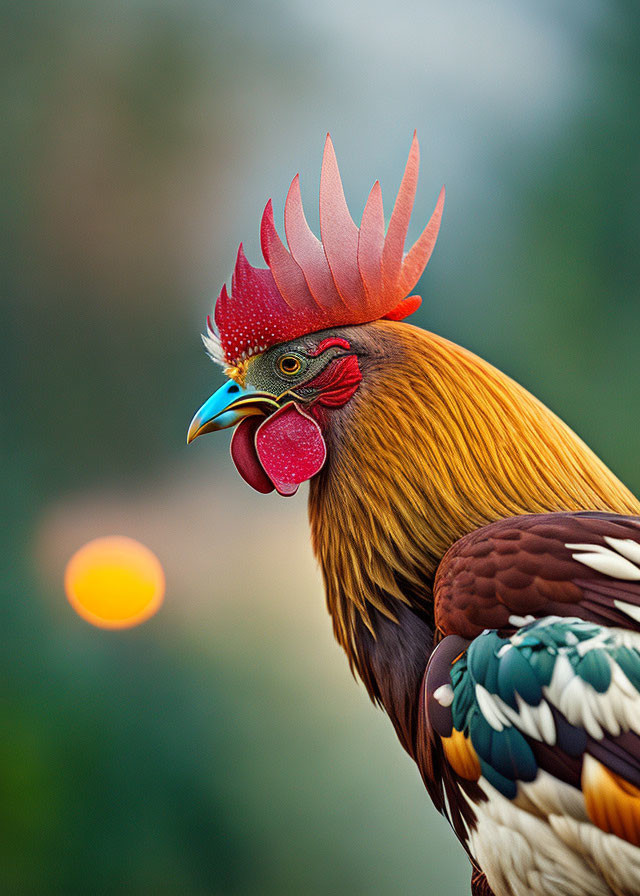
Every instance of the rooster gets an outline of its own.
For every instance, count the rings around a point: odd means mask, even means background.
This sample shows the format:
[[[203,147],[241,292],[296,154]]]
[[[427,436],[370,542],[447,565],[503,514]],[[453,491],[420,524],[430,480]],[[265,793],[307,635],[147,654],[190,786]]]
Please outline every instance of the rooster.
[[[234,426],[230,453],[241,476],[258,492],[291,496],[308,480],[312,545],[321,568],[335,635],[373,701],[386,711],[405,750],[410,754],[438,811],[447,819],[471,859],[471,893],[500,896],[640,895],[640,502],[563,422],[517,383],[469,351],[403,321],[422,301],[412,292],[434,249],[443,209],[444,189],[424,231],[405,254],[405,241],[417,186],[419,150],[415,134],[398,195],[386,230],[379,182],[371,189],[359,229],[348,212],[331,139],[326,140],[320,179],[320,241],[310,230],[303,211],[298,176],[293,180],[283,209],[287,246],[276,232],[271,201],[260,222],[265,269],[251,266],[240,247],[229,292],[223,287],[203,338],[209,356],[224,367],[228,380],[194,415],[187,439]]]

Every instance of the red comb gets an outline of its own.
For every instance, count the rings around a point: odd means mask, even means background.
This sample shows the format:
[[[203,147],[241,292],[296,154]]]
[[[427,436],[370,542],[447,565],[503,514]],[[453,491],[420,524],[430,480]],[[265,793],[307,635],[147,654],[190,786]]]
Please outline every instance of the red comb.
[[[275,229],[271,200],[266,204],[261,223],[261,246],[267,269],[255,268],[249,264],[240,246],[229,295],[224,285],[215,307],[216,334],[209,324],[209,340],[219,340],[225,360],[233,363],[281,342],[334,326],[359,324],[383,318],[399,321],[417,309],[422,299],[409,295],[428,262],[437,238],[444,202],[443,188],[430,221],[411,249],[405,255],[404,247],[416,191],[419,165],[419,145],[414,132],[410,153],[386,235],[380,185],[376,181],[369,195],[359,229],[348,211],[331,137],[327,134],[321,171],[320,192],[320,241],[311,231],[304,216],[298,176],[294,178],[285,202],[284,220],[288,249]]]

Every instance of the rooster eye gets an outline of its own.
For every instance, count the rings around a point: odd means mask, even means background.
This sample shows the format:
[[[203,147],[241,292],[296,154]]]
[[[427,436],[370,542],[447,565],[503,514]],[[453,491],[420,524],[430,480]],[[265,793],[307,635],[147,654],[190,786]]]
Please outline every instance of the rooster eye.
[[[287,376],[296,375],[300,370],[302,365],[300,359],[294,355],[286,354],[279,358],[278,365],[279,371]]]

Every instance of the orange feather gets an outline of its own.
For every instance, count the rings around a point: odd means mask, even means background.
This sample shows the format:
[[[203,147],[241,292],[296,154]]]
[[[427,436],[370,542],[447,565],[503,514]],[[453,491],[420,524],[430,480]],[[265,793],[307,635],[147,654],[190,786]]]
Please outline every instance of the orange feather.
[[[634,845],[640,846],[640,790],[621,777],[605,767],[591,756],[587,754],[584,759],[581,783],[587,812],[591,821],[603,831],[614,834]]]

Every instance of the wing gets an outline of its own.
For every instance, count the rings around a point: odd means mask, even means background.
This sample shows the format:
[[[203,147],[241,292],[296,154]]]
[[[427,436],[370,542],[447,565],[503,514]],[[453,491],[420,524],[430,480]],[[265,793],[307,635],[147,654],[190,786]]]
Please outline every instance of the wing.
[[[605,513],[587,512],[527,515],[502,520],[472,532],[454,544],[440,563],[434,583],[434,608],[436,627],[440,635],[456,633],[471,640],[490,627],[505,633],[511,632],[532,619],[551,615],[574,616],[604,625],[640,631],[640,518]]]
[[[425,779],[431,776],[432,795],[496,893],[575,894],[640,894],[640,634],[611,629],[576,618],[549,617],[524,626],[509,637],[488,630],[469,643],[457,636],[444,637],[431,656],[423,685],[421,723],[424,733],[417,759]]]

